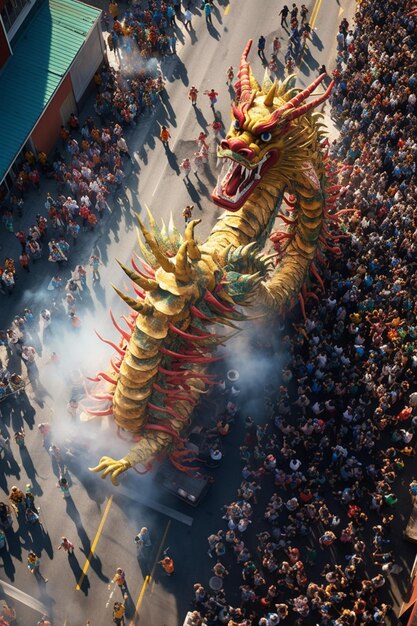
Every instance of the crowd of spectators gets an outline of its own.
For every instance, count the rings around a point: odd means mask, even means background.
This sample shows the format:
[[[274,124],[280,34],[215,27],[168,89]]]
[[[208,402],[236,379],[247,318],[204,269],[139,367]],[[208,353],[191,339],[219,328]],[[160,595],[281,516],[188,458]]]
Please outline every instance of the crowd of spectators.
[[[235,501],[226,504],[222,528],[208,537],[209,555],[214,561],[210,582],[195,585],[195,611],[188,614],[189,625],[225,623],[229,626],[272,626],[284,620],[344,626],[385,623],[391,612],[386,589],[403,568],[401,555],[393,551],[392,525],[396,523],[399,483],[408,458],[414,456],[417,421],[416,279],[417,223],[415,164],[417,145],[415,74],[416,18],[406,14],[412,3],[384,0],[360,3],[352,28],[344,19],[337,38],[336,88],[331,99],[333,117],[341,126],[340,139],[332,144],[331,153],[338,167],[341,187],[339,208],[354,208],[341,227],[348,237],[340,241],[342,255],[323,270],[326,292],[318,302],[309,302],[306,320],[294,323],[294,330],[284,337],[282,349],[288,349],[288,361],[283,370],[278,392],[271,386],[265,386],[265,406],[270,420],[247,416],[239,409],[247,431],[241,448],[242,480]],[[241,576],[240,599],[226,593],[228,575]]]

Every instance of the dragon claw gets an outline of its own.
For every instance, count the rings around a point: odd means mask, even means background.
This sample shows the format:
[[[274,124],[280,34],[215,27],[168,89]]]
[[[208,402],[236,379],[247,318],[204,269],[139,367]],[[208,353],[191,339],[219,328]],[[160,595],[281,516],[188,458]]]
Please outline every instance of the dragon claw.
[[[102,472],[101,478],[105,479],[107,475],[111,474],[111,480],[114,485],[118,485],[117,477],[122,473],[131,467],[130,463],[125,459],[116,460],[110,457],[101,457],[99,464],[95,467],[89,469],[93,472]]]

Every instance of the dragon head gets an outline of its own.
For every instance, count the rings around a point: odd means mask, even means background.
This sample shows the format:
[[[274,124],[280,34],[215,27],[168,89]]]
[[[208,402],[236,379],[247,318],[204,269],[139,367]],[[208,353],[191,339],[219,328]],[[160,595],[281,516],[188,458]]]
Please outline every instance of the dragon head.
[[[212,194],[213,201],[219,206],[233,212],[240,209],[261,181],[271,177],[276,178],[287,160],[286,148],[298,122],[292,123],[323,102],[327,99],[333,86],[333,81],[324,93],[312,101],[302,104],[327,75],[322,73],[309,87],[301,91],[290,87],[292,76],[280,83],[265,80],[262,87],[258,84],[253,75],[247,59],[253,40],[249,40],[241,59],[236,86],[236,102],[232,107],[232,122],[229,132],[218,148],[217,154],[224,162],[216,187]]]

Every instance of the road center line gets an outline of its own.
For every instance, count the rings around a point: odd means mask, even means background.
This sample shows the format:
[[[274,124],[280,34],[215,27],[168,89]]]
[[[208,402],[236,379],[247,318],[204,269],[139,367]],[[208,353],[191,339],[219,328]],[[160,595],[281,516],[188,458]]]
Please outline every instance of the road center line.
[[[90,565],[90,562],[92,558],[101,534],[111,506],[113,499],[113,495],[111,495],[108,500],[101,520],[95,537],[91,546],[90,552],[88,556],[81,575],[79,580],[76,586],[76,590],[80,590],[84,579]]]
[[[158,563],[161,552],[164,544],[171,524],[171,520],[169,520],[165,529],[161,540],[158,549],[152,568],[150,574],[145,577],[144,581],[139,593],[138,599],[135,606],[135,612],[134,616],[130,622],[128,626],[134,626],[138,613],[140,607],[148,584],[152,581],[156,567]]]
[[[315,24],[317,20],[318,14],[319,13],[322,2],[322,0],[316,0],[315,4],[313,8],[312,15],[310,23],[311,28],[314,29]]]

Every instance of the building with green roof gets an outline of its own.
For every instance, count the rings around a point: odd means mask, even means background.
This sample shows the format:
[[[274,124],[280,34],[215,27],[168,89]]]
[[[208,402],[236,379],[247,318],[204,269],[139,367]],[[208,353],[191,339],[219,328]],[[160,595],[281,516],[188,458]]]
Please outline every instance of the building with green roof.
[[[49,152],[58,138],[61,125],[65,125],[71,113],[76,113],[97,69],[103,61],[105,50],[100,23],[100,10],[76,0],[0,0],[1,15],[0,26],[0,140],[0,182],[10,187],[19,168],[16,162],[24,149]]]

